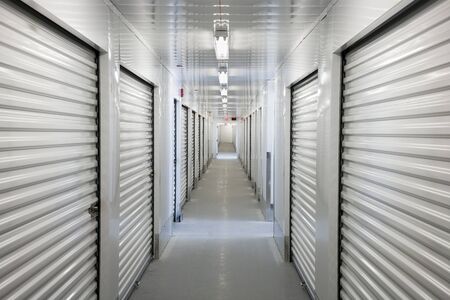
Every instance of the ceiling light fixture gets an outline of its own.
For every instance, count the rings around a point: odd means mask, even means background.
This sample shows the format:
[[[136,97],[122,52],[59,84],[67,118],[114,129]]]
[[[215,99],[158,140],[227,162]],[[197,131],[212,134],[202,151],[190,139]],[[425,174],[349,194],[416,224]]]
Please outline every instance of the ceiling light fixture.
[[[218,73],[219,81],[220,85],[227,85],[228,83],[228,68],[227,63],[219,63],[219,69]]]
[[[226,96],[223,96],[222,99],[222,103],[227,103],[228,101]]]
[[[224,103],[222,106],[223,108],[227,108],[227,104]]]
[[[224,97],[222,96],[227,96],[227,89],[228,88],[224,87],[220,89],[221,96]]]
[[[219,70],[219,80],[220,84],[227,84],[228,82],[228,77],[227,72],[220,72]]]
[[[220,19],[221,20],[215,20],[214,23],[214,43],[216,58],[218,60],[228,60],[229,58],[229,27],[228,20],[224,20]]]

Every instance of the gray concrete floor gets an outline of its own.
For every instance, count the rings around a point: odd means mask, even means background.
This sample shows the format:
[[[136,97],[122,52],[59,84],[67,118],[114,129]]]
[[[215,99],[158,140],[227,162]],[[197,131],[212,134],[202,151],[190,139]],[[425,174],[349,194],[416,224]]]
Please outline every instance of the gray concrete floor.
[[[197,189],[193,191],[192,198],[184,207],[184,219],[181,223],[175,224],[174,235],[160,259],[152,262],[143,277],[139,288],[135,290],[132,299],[170,300],[174,299],[193,300],[269,300],[308,299],[306,292],[301,288],[299,277],[291,264],[283,262],[272,237],[272,223],[265,222],[247,177],[237,160],[214,160],[201,180]]]
[[[221,153],[232,153],[236,152],[236,150],[233,144],[234,143],[228,143],[220,142],[218,152]]]

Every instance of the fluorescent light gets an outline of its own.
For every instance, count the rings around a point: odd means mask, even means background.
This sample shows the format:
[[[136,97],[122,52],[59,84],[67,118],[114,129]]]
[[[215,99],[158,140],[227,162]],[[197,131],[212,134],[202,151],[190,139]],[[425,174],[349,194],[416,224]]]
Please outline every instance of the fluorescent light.
[[[228,39],[227,39],[223,37],[219,37],[215,39],[215,45],[216,59],[219,60],[228,60],[229,58],[229,52]]]
[[[228,76],[227,71],[222,71],[224,70],[220,71],[219,71],[218,75],[219,79],[219,83],[222,85],[227,85],[228,83]]]
[[[227,103],[227,98],[228,97],[224,96],[222,98],[222,103]]]
[[[220,92],[222,97],[227,96],[227,88],[223,87],[225,88],[221,88]]]
[[[217,61],[218,60],[228,60],[229,58],[229,27],[228,20],[215,20],[214,23],[214,44],[216,56]]]

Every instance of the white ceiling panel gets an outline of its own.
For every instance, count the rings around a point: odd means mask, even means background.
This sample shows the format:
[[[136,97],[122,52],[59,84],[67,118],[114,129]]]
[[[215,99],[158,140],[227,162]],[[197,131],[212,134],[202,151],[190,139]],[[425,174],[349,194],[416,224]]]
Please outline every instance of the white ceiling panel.
[[[312,25],[331,0],[261,0],[222,0],[222,17],[230,21],[229,99],[228,114],[238,114],[256,95],[257,88],[265,81],[272,78],[278,66],[286,56],[300,41],[302,33]],[[198,103],[200,107],[215,114],[220,113],[222,106],[217,75],[217,61],[215,56],[213,40],[213,20],[219,18],[219,1],[193,0],[189,1],[183,0],[111,0],[159,56],[162,62],[170,69],[178,72],[184,83],[190,100]]]

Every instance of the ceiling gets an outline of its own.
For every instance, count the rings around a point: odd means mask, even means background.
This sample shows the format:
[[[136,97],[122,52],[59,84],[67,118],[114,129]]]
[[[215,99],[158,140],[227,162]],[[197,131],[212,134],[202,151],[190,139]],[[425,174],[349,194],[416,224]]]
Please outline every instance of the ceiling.
[[[278,66],[292,49],[299,43],[302,32],[308,28],[328,5],[331,0],[221,0],[222,18],[230,21],[230,42],[228,112],[230,116],[239,115],[255,97],[257,89],[264,81],[272,78]],[[153,48],[167,67],[178,71],[183,81],[190,100],[204,109],[218,116],[223,116],[217,73],[217,61],[215,57],[213,38],[213,20],[220,18],[219,0],[210,1],[206,0],[112,0],[117,7]]]

